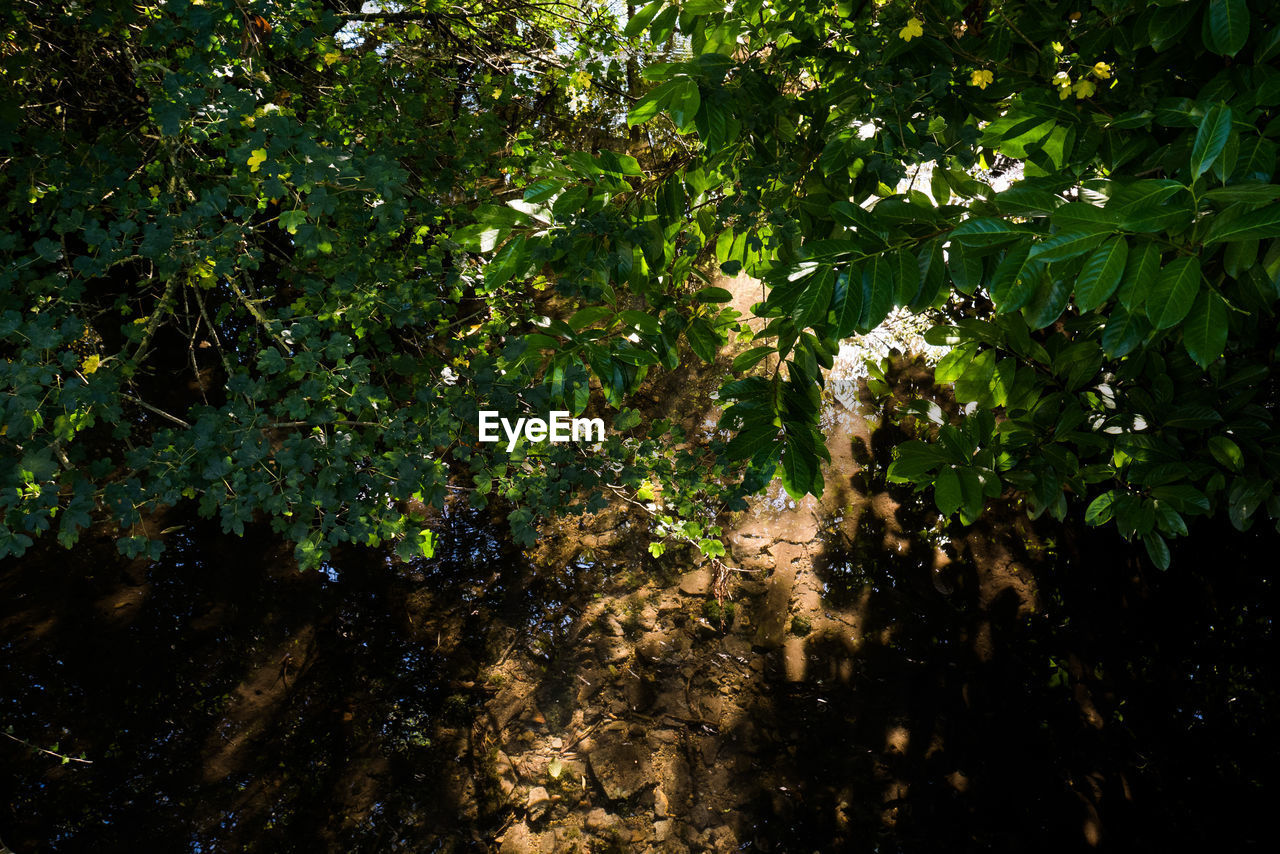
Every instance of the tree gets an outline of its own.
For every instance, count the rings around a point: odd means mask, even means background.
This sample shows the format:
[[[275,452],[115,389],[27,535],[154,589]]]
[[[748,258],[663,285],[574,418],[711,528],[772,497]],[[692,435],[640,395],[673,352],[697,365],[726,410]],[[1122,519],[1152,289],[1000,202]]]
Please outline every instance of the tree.
[[[654,193],[626,208],[635,254],[620,245],[614,276],[681,281],[711,249],[726,274],[746,270],[771,288],[756,312],[770,322],[736,369],[777,353],[779,368],[726,383],[724,421],[737,435],[722,452],[728,460],[747,460],[761,482],[779,466],[785,486],[795,495],[822,490],[818,387],[840,339],[878,326],[895,306],[941,314],[930,341],[954,348],[937,369],[969,414],[953,424],[922,403],[909,413],[922,439],[901,446],[889,477],[932,490],[939,511],[973,521],[987,500],[1014,489],[1032,513],[1065,518],[1072,500],[1088,507],[1084,520],[1142,539],[1158,567],[1170,562],[1166,539],[1187,533],[1186,517],[1224,511],[1238,529],[1250,526],[1261,508],[1280,519],[1274,402],[1275,305],[1280,278],[1280,191],[1275,178],[1280,37],[1272,7],[1236,0],[1185,3],[1081,2],[959,3],[657,2],[638,16],[678,28],[690,41],[689,60],[645,68],[644,77],[659,84],[630,112],[630,123],[663,123],[690,140],[653,184]],[[695,351],[709,356],[711,336],[695,316],[684,331]]]
[[[0,292],[0,349],[5,354],[0,554],[18,554],[50,527],[69,546],[99,508],[134,526],[142,509],[191,499],[231,531],[264,514],[312,565],[336,542],[397,543],[406,556],[430,549],[431,535],[406,509],[459,488],[509,502],[514,533],[528,540],[537,512],[597,508],[609,494],[670,486],[684,535],[714,551],[715,516],[776,476],[794,495],[820,491],[824,441],[816,423],[823,373],[844,338],[876,327],[896,305],[943,318],[932,338],[954,348],[938,369],[969,413],[955,424],[913,416],[921,440],[903,445],[890,476],[933,490],[938,509],[972,520],[988,498],[1016,489],[1033,515],[1088,504],[1087,520],[1142,539],[1160,566],[1188,516],[1224,510],[1239,528],[1280,511],[1272,398],[1280,197],[1274,181],[1279,34],[1271,7],[1242,0],[1187,2],[874,2],[653,0],[623,24],[597,4],[420,3],[368,14],[345,2],[245,9],[230,0],[134,7],[14,5],[4,11],[3,87],[14,129],[4,133],[4,280]],[[707,362],[741,325],[711,271],[761,277],[765,328],[721,391],[733,436],[713,461],[671,449],[682,438],[626,408],[649,372],[678,367],[687,349]],[[509,412],[616,409],[615,432],[601,449],[475,446],[476,411],[483,406]],[[122,549],[156,550],[146,536],[124,536]]]

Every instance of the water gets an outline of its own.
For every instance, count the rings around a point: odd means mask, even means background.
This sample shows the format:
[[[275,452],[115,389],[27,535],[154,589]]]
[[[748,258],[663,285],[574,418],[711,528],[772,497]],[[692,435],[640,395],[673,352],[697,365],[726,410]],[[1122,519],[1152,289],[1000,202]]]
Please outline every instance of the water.
[[[1087,851],[1090,837],[1113,850],[1247,850],[1275,840],[1266,818],[1279,756],[1267,736],[1277,710],[1276,591],[1268,572],[1277,538],[1263,531],[1243,536],[1205,527],[1175,555],[1174,570],[1156,574],[1104,536],[1052,529],[1061,540],[1050,550],[998,514],[968,535],[1003,544],[1033,578],[1035,612],[1023,612],[1001,585],[1016,580],[1008,565],[955,562],[943,588],[933,584],[928,549],[886,553],[871,513],[852,542],[833,531],[814,560],[826,611],[856,623],[862,642],[856,650],[816,631],[803,639],[807,675],[788,679],[779,652],[751,648],[751,630],[707,634],[686,617],[683,657],[651,664],[633,657],[612,668],[596,655],[586,615],[599,596],[626,609],[618,579],[634,570],[580,558],[552,568],[533,566],[484,515],[462,509],[443,514],[437,558],[403,565],[371,550],[339,555],[321,572],[299,574],[284,547],[259,530],[239,541],[189,521],[161,563],[147,568],[112,556],[109,537],[72,552],[40,551],[0,572],[0,727],[34,746],[91,761],[67,763],[0,738],[0,836],[15,852],[492,851],[494,835],[526,819],[522,797],[504,804],[492,773],[497,749],[535,760],[554,737],[568,749],[576,736],[617,714],[633,738],[654,747],[655,769],[681,769],[682,778],[664,777],[675,818],[735,828],[736,846],[748,851]],[[607,803],[584,765],[585,788],[566,788],[547,822],[578,822],[595,807],[651,828],[654,817],[643,792],[623,803]],[[542,722],[514,721],[499,741],[491,722],[496,697],[527,686]],[[741,597],[739,611],[753,616],[763,598]],[[500,685],[493,674],[509,671],[524,683]],[[549,782],[530,770],[521,785]],[[655,601],[677,594],[659,584]],[[906,518],[928,510],[905,503]]]

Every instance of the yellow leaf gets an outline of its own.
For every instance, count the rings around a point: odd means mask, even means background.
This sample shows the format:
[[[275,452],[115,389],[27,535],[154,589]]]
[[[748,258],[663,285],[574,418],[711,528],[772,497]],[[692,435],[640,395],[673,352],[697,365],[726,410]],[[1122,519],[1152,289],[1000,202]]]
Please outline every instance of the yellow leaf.
[[[1096,91],[1096,86],[1092,81],[1084,80],[1079,80],[1074,87],[1074,92],[1077,99],[1084,99],[1093,95]]]
[[[905,41],[909,42],[912,38],[922,36],[923,34],[922,21],[916,17],[912,17],[907,22],[903,29],[899,33],[899,37]]]
[[[326,66],[331,66],[337,62],[343,57],[340,51],[335,50],[324,54],[322,57],[323,61]]]
[[[82,372],[87,375],[95,372],[100,367],[100,358],[96,353],[86,358],[83,362],[81,368]]]
[[[1111,69],[1108,63],[1099,61],[1092,68],[1093,73],[1100,79],[1104,80],[1109,79],[1112,75]]]
[[[971,78],[970,85],[976,86],[985,90],[986,86],[994,82],[994,76],[992,71],[983,69],[984,70],[976,70],[972,73]]]
[[[251,172],[259,172],[261,164],[265,162],[267,158],[266,150],[261,148],[253,150],[247,162]]]

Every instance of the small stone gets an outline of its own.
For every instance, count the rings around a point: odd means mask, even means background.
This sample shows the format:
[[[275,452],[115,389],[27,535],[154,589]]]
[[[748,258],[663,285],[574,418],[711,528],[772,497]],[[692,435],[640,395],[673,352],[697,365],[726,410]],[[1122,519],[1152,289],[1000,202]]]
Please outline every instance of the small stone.
[[[512,827],[505,835],[499,850],[501,854],[536,854],[540,848],[538,838],[532,833],[527,824],[521,823]]]
[[[551,749],[556,750],[560,750],[563,746],[563,740],[558,737],[554,737],[550,739],[549,745]]]
[[[530,790],[526,805],[531,819],[536,820],[542,816],[551,805],[551,800],[546,788],[539,786]]]
[[[665,634],[660,632],[651,632],[643,637],[637,645],[636,650],[641,659],[649,663],[657,663],[667,656],[671,648],[671,643]]]
[[[659,818],[665,818],[668,816],[669,804],[668,798],[660,786],[655,788],[653,794],[655,815]]]
[[[601,653],[602,660],[607,664],[615,664],[624,660],[630,656],[631,652],[631,648],[627,642],[620,638],[613,638],[608,643],[604,644]]]
[[[705,596],[711,588],[711,571],[704,568],[685,573],[681,579],[679,588],[682,593],[692,596]]]
[[[656,842],[664,842],[670,837],[672,828],[672,821],[669,819],[654,821],[653,828]]]
[[[585,822],[587,829],[594,832],[598,832],[605,831],[613,827],[619,819],[602,808],[595,808],[587,814]]]
[[[651,776],[648,751],[633,742],[617,740],[602,744],[589,755],[589,763],[592,771],[608,798],[612,800],[627,798],[647,785]]]

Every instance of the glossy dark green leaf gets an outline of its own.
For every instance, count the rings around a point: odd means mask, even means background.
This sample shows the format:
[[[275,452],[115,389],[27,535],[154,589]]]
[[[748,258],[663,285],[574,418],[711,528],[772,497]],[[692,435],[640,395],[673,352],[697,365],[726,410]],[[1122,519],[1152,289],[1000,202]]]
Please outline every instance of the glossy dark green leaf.
[[[814,327],[825,320],[832,303],[835,274],[831,267],[825,267],[806,279],[806,284],[798,299],[792,316],[797,327],[801,329]]]
[[[748,370],[755,365],[767,357],[777,352],[775,348],[771,346],[759,346],[746,351],[735,357],[733,363],[732,368],[735,372]]]
[[[1029,258],[1043,262],[1055,262],[1073,258],[1091,251],[1109,237],[1106,231],[1096,232],[1069,232],[1055,235],[1034,245],[1030,251]]]
[[[1280,204],[1273,204],[1255,211],[1251,211],[1227,220],[1216,220],[1210,228],[1205,240],[1206,244],[1221,242],[1271,238],[1280,236]]]
[[[1093,499],[1086,510],[1085,517],[1086,524],[1096,527],[1107,523],[1113,518],[1116,495],[1115,491],[1107,491]]]
[[[1120,358],[1129,354],[1146,338],[1150,331],[1150,326],[1140,312],[1131,311],[1123,306],[1116,306],[1111,311],[1103,331],[1101,342],[1106,355],[1111,358]]]
[[[939,471],[934,490],[934,500],[939,511],[945,516],[951,516],[962,506],[964,499],[959,478],[954,468],[948,466]]]
[[[1226,436],[1217,435],[1209,437],[1208,446],[1213,457],[1221,464],[1234,472],[1240,472],[1244,466],[1244,456],[1238,444]]]
[[[1130,311],[1136,311],[1143,305],[1155,282],[1160,270],[1161,256],[1161,247],[1153,242],[1142,242],[1136,244],[1128,254],[1125,269],[1117,295],[1120,304]]]
[[[1250,28],[1250,14],[1245,0],[1209,0],[1203,26],[1205,46],[1216,54],[1227,56],[1235,56],[1246,43]]]
[[[1107,302],[1118,287],[1124,272],[1128,255],[1128,245],[1123,237],[1117,237],[1100,247],[1086,260],[1077,280],[1075,288],[1075,298],[1078,309],[1082,312],[1092,311]]]
[[[1224,105],[1220,104],[1210,109],[1201,123],[1193,144],[1190,167],[1193,181],[1197,179],[1210,168],[1216,159],[1221,155],[1231,131],[1232,111]]]
[[[1144,311],[1156,330],[1166,329],[1177,325],[1188,315],[1194,304],[1201,285],[1201,272],[1198,257],[1183,257],[1173,261],[1160,271],[1148,297],[1144,302]]]
[[[1215,291],[1205,288],[1199,293],[1190,312],[1182,324],[1183,343],[1188,353],[1197,364],[1205,369],[1221,356],[1228,338],[1228,309],[1222,298]]]
[[[968,247],[980,248],[1001,246],[1023,238],[1028,234],[1029,230],[1026,226],[995,218],[980,217],[966,221],[952,230],[950,237],[953,242],[958,242]]]

